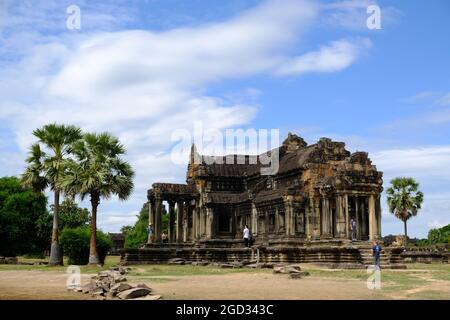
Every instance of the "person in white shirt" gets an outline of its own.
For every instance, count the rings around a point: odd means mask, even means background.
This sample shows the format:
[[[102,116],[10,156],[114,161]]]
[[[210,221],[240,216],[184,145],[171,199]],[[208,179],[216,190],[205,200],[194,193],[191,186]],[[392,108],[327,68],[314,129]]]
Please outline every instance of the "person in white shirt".
[[[243,236],[246,248],[247,247],[249,247],[250,241],[250,230],[249,230],[247,225],[246,224],[243,230]]]

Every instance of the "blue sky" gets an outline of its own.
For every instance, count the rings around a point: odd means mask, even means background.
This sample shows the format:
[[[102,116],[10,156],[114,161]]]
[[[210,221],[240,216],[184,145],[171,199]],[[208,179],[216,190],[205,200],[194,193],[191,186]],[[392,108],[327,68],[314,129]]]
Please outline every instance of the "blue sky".
[[[112,131],[128,146],[127,158],[137,170],[136,189],[131,199],[124,204],[112,199],[101,204],[99,226],[106,231],[116,231],[123,225],[132,223],[146,196],[145,190],[155,181],[184,182],[185,166],[170,162],[171,133],[180,128],[190,129],[196,119],[215,129],[238,128],[280,128],[282,138],[291,130],[312,143],[323,136],[346,142],[349,151],[365,150],[385,176],[385,189],[392,177],[408,175],[418,179],[425,194],[423,210],[408,223],[411,236],[425,237],[429,228],[450,224],[450,40],[450,3],[446,1],[313,1],[293,0],[271,1],[242,0],[218,1],[191,0],[105,1],[0,1],[0,175],[18,175],[22,171],[27,148],[34,141],[30,130],[52,121],[76,123],[86,130]],[[376,3],[381,9],[382,30],[368,30],[366,7]],[[388,213],[383,199],[383,234],[402,233],[402,224]],[[81,8],[81,30],[66,29],[67,7],[74,4]]]

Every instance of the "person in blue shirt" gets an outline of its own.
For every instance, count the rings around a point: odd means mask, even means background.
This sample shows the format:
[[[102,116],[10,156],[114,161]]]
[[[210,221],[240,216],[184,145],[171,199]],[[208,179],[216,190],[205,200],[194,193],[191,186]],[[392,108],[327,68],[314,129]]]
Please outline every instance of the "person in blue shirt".
[[[381,247],[377,241],[376,242],[375,240],[374,245],[372,248],[372,253],[374,260],[374,265],[380,268],[380,262],[381,252],[382,248]]]
[[[147,229],[148,235],[148,243],[153,243],[153,238],[154,230],[152,224],[149,224]]]

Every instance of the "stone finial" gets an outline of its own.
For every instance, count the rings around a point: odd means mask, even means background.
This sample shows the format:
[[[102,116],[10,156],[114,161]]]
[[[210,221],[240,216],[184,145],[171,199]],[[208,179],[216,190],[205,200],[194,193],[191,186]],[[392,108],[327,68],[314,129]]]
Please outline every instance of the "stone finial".
[[[287,152],[298,150],[307,146],[307,144],[304,139],[295,134],[289,132],[287,137],[283,142],[283,148],[284,146]]]
[[[357,151],[353,153],[352,153],[350,157],[350,163],[358,163],[364,165],[371,165],[371,161],[368,157],[368,153],[366,152]]]
[[[189,164],[200,164],[201,162],[201,157],[197,150],[196,145],[193,143],[191,147],[190,158]]]

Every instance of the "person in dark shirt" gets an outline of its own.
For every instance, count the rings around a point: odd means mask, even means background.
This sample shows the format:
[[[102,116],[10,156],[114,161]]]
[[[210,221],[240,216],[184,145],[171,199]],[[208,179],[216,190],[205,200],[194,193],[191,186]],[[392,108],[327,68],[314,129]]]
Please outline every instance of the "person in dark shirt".
[[[374,242],[374,246],[372,248],[372,253],[374,260],[374,265],[380,268],[380,263],[381,251],[382,249],[378,242]]]

